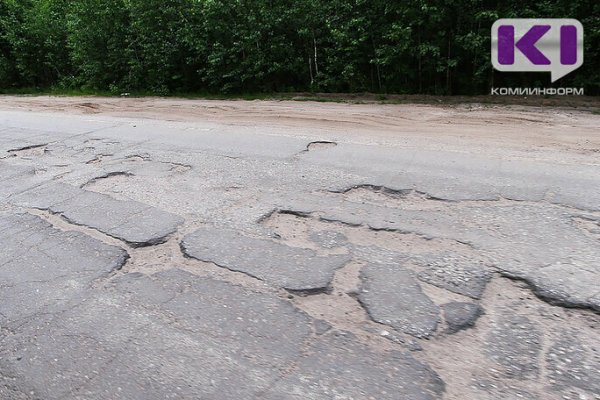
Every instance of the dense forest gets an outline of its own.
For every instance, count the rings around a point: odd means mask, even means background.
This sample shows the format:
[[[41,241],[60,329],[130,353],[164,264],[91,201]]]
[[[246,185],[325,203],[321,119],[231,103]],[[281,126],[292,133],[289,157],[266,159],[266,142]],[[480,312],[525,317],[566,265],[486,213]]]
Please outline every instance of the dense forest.
[[[536,2],[469,0],[105,0],[0,0],[0,89],[33,88],[58,88],[117,92],[136,91],[165,95],[171,93],[229,93],[287,91],[456,94],[488,94],[491,86],[550,86],[550,74],[522,74],[493,72],[490,60],[490,27],[497,18],[578,18],[585,28],[585,62],[582,68],[557,82],[559,86],[585,87],[586,94],[600,94],[600,2],[596,0],[540,0]]]

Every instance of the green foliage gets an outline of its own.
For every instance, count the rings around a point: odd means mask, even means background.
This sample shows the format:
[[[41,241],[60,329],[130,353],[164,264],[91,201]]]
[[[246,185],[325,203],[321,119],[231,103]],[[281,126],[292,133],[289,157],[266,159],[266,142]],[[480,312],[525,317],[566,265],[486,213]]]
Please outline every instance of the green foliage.
[[[73,75],[63,83],[67,86],[81,86],[96,89],[117,88],[122,85],[129,72],[129,64],[127,50],[130,39],[130,31],[129,10],[125,0],[73,0],[67,18],[68,46],[73,67]]]
[[[489,58],[491,24],[498,18],[517,17],[571,17],[581,20],[586,30],[586,61],[583,68],[560,81],[560,85],[584,86],[588,94],[600,94],[600,3],[594,0],[543,0],[533,3],[510,0],[498,3],[485,0],[327,0],[0,0],[0,89],[11,90],[36,87],[64,90],[107,92],[117,94],[127,91],[146,92],[163,95],[182,92],[221,93],[307,91],[448,94],[487,94],[490,86],[549,85],[549,74],[504,74],[493,71]]]
[[[17,74],[16,81],[9,81],[4,84],[15,86],[20,85],[46,86],[62,79],[70,71],[70,60],[66,44],[67,37],[65,16],[69,0],[60,0],[14,1],[3,0],[2,10],[4,15],[0,15],[2,31],[0,33],[1,40],[8,44],[8,62]]]

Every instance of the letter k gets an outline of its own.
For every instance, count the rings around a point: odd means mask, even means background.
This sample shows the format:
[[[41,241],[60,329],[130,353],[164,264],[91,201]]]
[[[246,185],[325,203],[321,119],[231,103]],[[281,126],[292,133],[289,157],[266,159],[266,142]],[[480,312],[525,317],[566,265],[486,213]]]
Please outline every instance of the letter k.
[[[535,45],[539,40],[543,36],[552,28],[548,25],[535,25],[514,45],[526,56],[533,65],[550,65],[551,62]]]

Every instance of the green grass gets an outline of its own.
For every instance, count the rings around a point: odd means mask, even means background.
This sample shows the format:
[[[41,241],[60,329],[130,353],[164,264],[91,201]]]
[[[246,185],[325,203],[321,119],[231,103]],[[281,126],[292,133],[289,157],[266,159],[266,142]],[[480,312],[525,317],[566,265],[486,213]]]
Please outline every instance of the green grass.
[[[34,87],[27,87],[23,88],[16,88],[0,89],[0,94],[9,95],[31,95],[70,96],[115,96],[108,91],[102,91],[87,89],[89,90],[77,89],[53,88],[42,89]]]
[[[306,101],[326,103],[373,104],[429,104],[445,106],[458,106],[468,104],[477,104],[481,106],[508,105],[521,105],[551,107],[570,107],[577,108],[581,107],[596,115],[600,115],[600,97],[591,97],[539,98],[531,97],[527,98],[483,95],[477,96],[446,96],[424,95],[377,94],[369,93],[312,93],[308,92],[296,93],[281,92],[269,93],[252,93],[230,94],[199,92],[174,92],[164,96],[148,91],[133,91],[127,94],[130,98],[154,97],[214,100],[241,100],[252,101],[256,100],[293,101]],[[117,93],[86,88],[81,89],[61,88],[32,88],[0,89],[0,94],[11,95],[34,95],[67,96],[75,97],[81,96],[120,97],[122,93]]]

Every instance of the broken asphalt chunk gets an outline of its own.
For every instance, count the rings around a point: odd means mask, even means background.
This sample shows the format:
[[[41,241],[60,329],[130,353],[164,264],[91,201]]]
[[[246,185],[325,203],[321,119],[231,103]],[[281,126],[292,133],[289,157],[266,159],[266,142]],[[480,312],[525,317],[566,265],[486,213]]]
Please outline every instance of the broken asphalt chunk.
[[[483,313],[482,307],[476,304],[464,302],[453,302],[442,305],[445,319],[448,326],[447,333],[455,333],[462,330],[467,329],[473,326],[477,320]]]
[[[428,296],[423,293],[419,285],[410,272],[395,264],[379,264],[371,263],[364,267],[361,272],[362,285],[358,298],[371,318],[375,321],[389,326],[419,338],[428,338],[436,331],[439,318],[439,309]]]
[[[0,214],[0,284],[0,325],[31,316],[42,312],[49,313],[63,310],[69,302],[73,302],[87,291],[94,280],[107,276],[124,265],[129,256],[124,249],[105,244],[80,232],[67,232],[56,229],[39,217],[28,214]]]
[[[201,261],[213,263],[221,267],[234,271],[241,272],[287,290],[303,293],[315,293],[328,291],[335,272],[349,261],[350,257],[345,255],[323,256],[318,256],[313,250],[293,247],[264,238],[252,238],[232,230],[206,227],[198,230],[184,238],[181,244],[182,249],[187,256]]]
[[[133,247],[144,247],[164,243],[183,221],[181,217],[141,203],[133,201],[118,200],[104,194],[88,191],[66,184],[53,184],[30,190],[13,197],[11,201],[14,205],[48,211],[59,215],[72,224],[91,228],[125,242]]]

